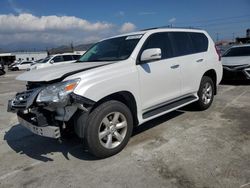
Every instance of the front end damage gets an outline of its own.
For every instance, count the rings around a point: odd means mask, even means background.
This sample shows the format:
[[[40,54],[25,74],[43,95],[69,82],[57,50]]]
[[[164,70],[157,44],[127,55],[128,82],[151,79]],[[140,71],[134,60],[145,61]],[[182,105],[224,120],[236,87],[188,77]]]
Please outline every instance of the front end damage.
[[[36,134],[41,136],[59,139],[63,130],[70,126],[67,122],[69,122],[74,114],[79,110],[87,113],[89,109],[93,106],[95,102],[91,100],[75,94],[73,91],[63,96],[63,99],[55,100],[48,101],[38,100],[39,95],[52,85],[50,84],[28,83],[26,91],[18,93],[16,95],[13,99],[8,101],[8,107],[7,111],[17,113],[18,120],[20,124],[28,129],[32,132]],[[77,128],[76,132],[78,136],[82,136],[82,133],[78,132],[79,128]]]

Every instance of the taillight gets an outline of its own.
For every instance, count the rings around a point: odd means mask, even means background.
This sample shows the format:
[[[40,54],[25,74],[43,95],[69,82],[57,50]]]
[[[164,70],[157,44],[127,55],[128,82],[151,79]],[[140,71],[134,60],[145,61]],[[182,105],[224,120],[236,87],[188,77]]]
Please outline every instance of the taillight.
[[[221,54],[218,47],[215,45],[215,48],[218,56],[218,60],[221,61]]]

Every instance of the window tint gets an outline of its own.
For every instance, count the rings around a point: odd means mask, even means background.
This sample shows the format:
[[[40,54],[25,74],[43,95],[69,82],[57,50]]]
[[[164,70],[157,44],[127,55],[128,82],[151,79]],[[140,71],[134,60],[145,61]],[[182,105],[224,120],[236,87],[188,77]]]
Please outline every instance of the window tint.
[[[171,57],[171,48],[169,47],[169,43],[167,33],[155,33],[157,34],[153,34],[148,38],[143,47],[143,51],[142,49],[141,54],[144,50],[152,48],[160,48],[161,50],[162,55],[162,59],[164,59],[170,57]]]
[[[55,63],[60,62],[64,61],[63,60],[63,57],[61,56],[57,56],[53,58],[53,60]]]
[[[246,46],[248,47],[234,47],[228,50],[223,56],[224,57],[230,57],[245,56],[250,56],[250,46]]]
[[[202,33],[189,33],[190,37],[191,37],[194,48],[194,52],[197,53],[203,52],[207,51],[208,47],[208,40],[206,36]]]
[[[64,55],[63,57],[64,61],[72,61],[73,59],[71,55]]]
[[[169,32],[169,36],[171,44],[173,48],[173,55],[174,57],[179,56],[188,55],[196,52],[195,51],[195,50],[192,43],[191,39],[188,34],[187,32]]]
[[[73,59],[76,60],[77,60],[82,56],[80,55],[73,55]]]

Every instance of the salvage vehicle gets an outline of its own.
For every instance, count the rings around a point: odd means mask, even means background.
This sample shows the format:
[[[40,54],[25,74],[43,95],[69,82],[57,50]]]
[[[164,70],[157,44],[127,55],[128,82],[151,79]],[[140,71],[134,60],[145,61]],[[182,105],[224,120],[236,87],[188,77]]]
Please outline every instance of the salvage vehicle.
[[[204,110],[210,107],[217,92],[217,87],[222,77],[222,65],[214,43],[206,31],[195,29],[155,28],[112,37],[101,41],[94,45],[75,63],[26,72],[18,76],[18,80],[27,81],[27,90],[16,94],[15,98],[9,101],[8,111],[17,113],[20,124],[24,126],[36,134],[47,137],[58,138],[68,129],[73,129],[78,136],[83,139],[90,153],[99,158],[104,158],[120,152],[127,144],[135,126],[141,125],[145,122],[194,102],[199,110]]]
[[[82,55],[77,55],[73,53],[65,53],[61,54],[57,54],[49,56],[33,65],[29,68],[29,70],[33,70],[38,69],[49,67],[57,65],[67,64],[68,63],[72,63],[79,59],[81,56]]]
[[[250,79],[250,44],[244,44],[246,45],[241,45],[233,46],[226,51],[222,57],[223,73],[223,79],[226,80],[235,80]]]
[[[22,70],[26,70],[30,68],[33,63],[34,65],[34,61],[23,61],[16,63],[11,65],[11,66],[8,67],[9,70],[15,71]]]

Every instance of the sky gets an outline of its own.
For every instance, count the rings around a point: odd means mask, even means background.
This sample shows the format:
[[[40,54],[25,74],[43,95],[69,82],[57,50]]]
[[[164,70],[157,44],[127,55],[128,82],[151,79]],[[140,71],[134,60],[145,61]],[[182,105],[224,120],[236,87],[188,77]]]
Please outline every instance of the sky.
[[[73,43],[73,45],[83,44],[96,42],[100,39],[115,35],[152,27],[166,26],[170,25],[174,27],[190,27],[201,28],[207,30],[214,40],[230,39],[237,37],[245,36],[246,29],[250,27],[250,0],[171,0],[146,0],[142,1],[128,0],[105,0],[101,1],[93,0],[90,1],[80,0],[0,0],[0,48],[11,50],[27,50],[34,49],[39,50]]]

